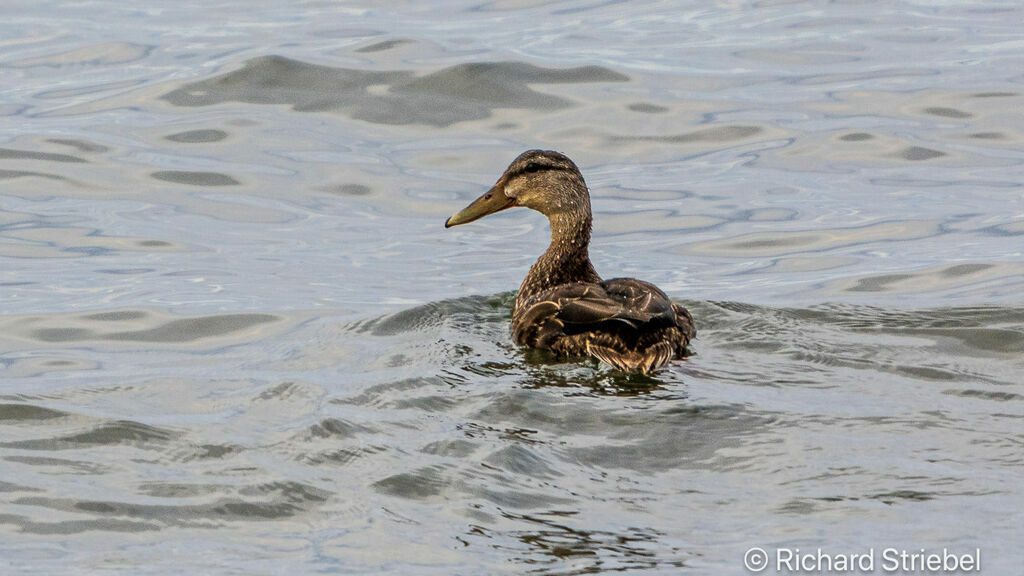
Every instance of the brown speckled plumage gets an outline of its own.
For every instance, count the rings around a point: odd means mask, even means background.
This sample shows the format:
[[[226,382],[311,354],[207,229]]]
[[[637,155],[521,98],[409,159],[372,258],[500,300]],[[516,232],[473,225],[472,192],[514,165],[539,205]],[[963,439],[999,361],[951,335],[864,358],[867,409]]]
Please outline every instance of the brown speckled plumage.
[[[494,212],[515,206],[531,207],[547,216],[551,226],[551,244],[529,271],[516,296],[511,326],[514,340],[518,345],[548,349],[569,356],[593,356],[624,371],[652,373],[672,360],[686,355],[688,342],[695,336],[694,320],[686,309],[674,303],[654,285],[636,279],[620,278],[603,281],[592,266],[588,252],[592,223],[589,193],[580,171],[568,157],[553,151],[529,150],[514,160],[491,190],[446,222],[446,227],[465,223]]]

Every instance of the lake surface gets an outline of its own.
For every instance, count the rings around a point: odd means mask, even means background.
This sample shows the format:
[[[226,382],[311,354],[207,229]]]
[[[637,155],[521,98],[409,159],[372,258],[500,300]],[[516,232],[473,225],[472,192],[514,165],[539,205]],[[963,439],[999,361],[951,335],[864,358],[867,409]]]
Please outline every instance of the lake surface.
[[[6,574],[747,574],[743,557],[749,548],[850,554],[884,550],[980,553],[983,574],[1012,574],[1024,563],[1024,387],[1024,11],[1018,3],[586,2],[278,3],[12,2],[0,8],[0,514],[0,571]],[[562,361],[514,347],[507,330],[513,292],[547,241],[547,223],[536,213],[516,209],[449,231],[443,220],[490,186],[512,158],[527,148],[557,149],[578,162],[592,191],[595,219],[592,259],[604,277],[635,276],[655,283],[690,309],[697,321],[696,355],[650,378],[627,377],[594,363]]]

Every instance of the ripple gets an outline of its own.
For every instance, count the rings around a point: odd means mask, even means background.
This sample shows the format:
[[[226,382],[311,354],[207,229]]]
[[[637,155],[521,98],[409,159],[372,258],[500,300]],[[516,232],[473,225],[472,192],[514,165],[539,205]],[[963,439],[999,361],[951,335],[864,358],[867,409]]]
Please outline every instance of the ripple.
[[[812,86],[836,84],[862,83],[871,80],[894,79],[933,76],[940,74],[939,70],[923,68],[890,68],[864,72],[842,73],[832,73],[820,74],[796,78],[790,82],[795,85]]]
[[[357,324],[353,327],[360,332],[369,332],[377,336],[388,336],[408,332],[434,328],[445,323],[453,323],[457,326],[467,327],[481,323],[489,323],[508,318],[510,305],[515,293],[506,293],[492,297],[476,296],[433,302],[420,306],[401,311],[397,313]]]
[[[232,101],[260,104],[289,104],[297,111],[339,111],[356,119],[383,124],[423,124],[444,127],[458,122],[488,118],[497,107],[539,110],[558,110],[572,105],[569,100],[535,91],[529,86],[536,84],[627,82],[628,77],[597,65],[565,69],[550,69],[519,62],[495,62],[459,64],[417,78],[410,70],[372,71],[340,68],[311,64],[276,56],[268,56],[248,61],[240,70],[184,86],[161,97],[176,106],[205,106]]]
[[[372,189],[368,186],[360,184],[339,184],[341,185],[336,185],[320,187],[319,189],[326,192],[348,196],[366,196],[372,194]]]
[[[192,445],[176,451],[171,454],[171,459],[175,461],[188,462],[197,461],[226,459],[243,451],[241,446],[233,444],[223,444],[203,443],[205,444]]]
[[[973,117],[973,114],[964,111],[949,107],[928,107],[923,110],[926,114],[948,118],[961,119]]]
[[[641,102],[629,104],[627,107],[629,110],[642,113],[653,114],[657,114],[667,112],[670,108],[656,104]]]
[[[536,478],[553,478],[563,475],[555,469],[537,452],[532,450],[528,447],[520,444],[515,444],[500,449],[488,455],[483,461],[489,465],[508,473]]]
[[[746,139],[761,133],[765,130],[759,126],[741,125],[732,125],[730,126],[720,126],[700,129],[681,134],[661,136],[615,136],[612,140],[631,141],[641,141],[671,143],[718,142],[729,142]]]
[[[726,219],[707,216],[686,214],[673,210],[648,210],[636,212],[621,212],[603,215],[596,227],[597,231],[603,234],[651,233],[674,230],[678,231],[709,228],[725,223]]]
[[[154,523],[114,519],[88,520],[75,520],[48,522],[40,522],[24,516],[9,514],[0,514],[0,524],[9,524],[17,527],[21,532],[42,535],[71,535],[94,531],[136,533],[159,530],[160,526]]]
[[[909,501],[924,502],[935,498],[937,494],[912,490],[897,490],[895,491],[887,492],[870,495],[869,497],[880,501],[886,504],[895,504],[901,501]]]
[[[434,442],[428,444],[421,449],[422,453],[445,457],[464,458],[472,455],[478,448],[479,444],[462,439],[453,439]]]
[[[58,344],[97,342],[183,344],[199,344],[211,340],[261,337],[267,327],[283,324],[284,317],[270,314],[258,313],[245,313],[177,318],[153,311],[139,310],[123,310],[80,314],[59,314],[47,316],[0,316],[0,328],[4,329],[4,335],[45,343]]]
[[[0,160],[4,159],[19,160],[34,160],[63,163],[83,163],[87,162],[85,159],[75,156],[64,154],[12,149],[4,148],[0,148]]]
[[[996,236],[1012,237],[1024,235],[1024,221],[1018,221],[994,226],[984,229],[984,232]]]
[[[264,483],[250,486],[217,488],[212,486],[201,486],[191,489],[183,485],[165,485],[167,490],[181,492],[190,490],[196,494],[213,495],[226,490],[237,492],[237,496],[222,496],[206,504],[178,505],[144,504],[131,502],[41,497],[24,497],[14,501],[16,505],[42,507],[67,513],[92,515],[100,518],[92,519],[88,529],[95,529],[114,519],[121,521],[128,518],[154,529],[170,526],[199,526],[212,527],[228,522],[257,521],[270,521],[293,517],[307,512],[327,502],[332,493],[307,484],[291,481]],[[161,489],[151,484],[143,487],[143,491],[149,493]],[[54,525],[75,525],[79,520]]]
[[[212,129],[196,129],[172,134],[164,137],[167,140],[179,143],[209,143],[221,141],[228,137],[228,133],[222,130]]]
[[[225,174],[214,172],[188,171],[157,171],[150,175],[155,179],[180,184],[195,186],[207,186],[214,187],[239,185],[241,183],[234,178]]]
[[[59,418],[69,415],[65,412],[27,404],[0,404],[0,422],[7,423],[13,421],[30,421],[47,420],[55,418]]]
[[[144,319],[148,316],[147,312],[138,310],[119,310],[121,311],[99,312],[82,316],[83,319],[104,322],[120,322],[134,320]]]
[[[8,365],[8,376],[16,378],[37,377],[49,374],[56,374],[90,370],[96,370],[100,365],[92,359],[62,356],[47,356],[35,354],[31,356],[16,358],[10,361]]]
[[[570,398],[554,398],[542,389],[512,392],[501,396],[475,414],[473,420],[497,426],[527,423],[540,433],[540,437],[557,439],[556,445],[552,447],[560,462],[575,462],[605,470],[628,470],[648,474],[672,469],[726,466],[729,460],[718,453],[741,443],[743,438],[756,433],[768,423],[768,419],[733,406],[681,406],[669,400],[638,412],[615,408],[603,409],[592,403],[581,403]],[[515,456],[519,465],[529,465],[529,452],[515,451],[503,457]],[[536,473],[553,475],[555,471],[541,467]]]
[[[808,45],[810,46],[795,46],[790,48],[780,49],[761,48],[736,51],[735,56],[756,61],[777,64],[804,66],[819,66],[839,64],[860,61],[862,57],[847,53],[853,50],[864,50],[864,47],[839,45],[831,46]]]
[[[327,450],[314,453],[305,453],[296,457],[296,460],[313,466],[334,465],[346,466],[354,462],[354,461],[388,451],[388,448],[384,446],[365,446],[356,448],[340,448]]]
[[[52,138],[47,140],[47,142],[72,147],[83,153],[103,153],[107,152],[111,149],[104,145],[79,139],[69,138]]]
[[[123,65],[144,59],[155,48],[151,46],[124,42],[106,42],[82,47],[51,55],[13,60],[7,65],[17,68],[48,67],[61,68],[66,67]]]
[[[3,460],[38,467],[53,468],[45,473],[55,475],[99,475],[106,474],[111,471],[111,467],[100,463],[83,460],[74,460],[62,458],[27,456],[7,456]]]
[[[27,492],[41,492],[41,489],[11,483],[4,481],[0,481],[0,493]],[[0,519],[4,518],[5,515],[0,514]],[[11,517],[10,515],[5,517]],[[4,520],[0,520],[1,523]]]
[[[362,53],[371,53],[385,51],[407,44],[415,43],[415,41],[407,39],[391,39],[364,46],[356,49],[355,52]]]
[[[36,177],[61,181],[68,181],[68,179],[62,176],[57,175],[32,171],[14,170],[10,170],[0,169],[0,180],[28,177]]]
[[[855,132],[853,133],[846,134],[840,137],[840,140],[847,141],[863,141],[870,140],[874,138],[874,136],[868,133],[860,132]]]
[[[392,475],[373,483],[373,487],[378,493],[414,500],[428,500],[440,495],[452,482],[443,473],[445,468],[441,466],[429,466],[410,472]]]
[[[25,259],[93,257],[128,251],[134,252],[177,251],[183,247],[173,242],[132,237],[111,236],[94,229],[65,226],[48,226],[40,223],[4,231],[0,237],[16,240],[17,242],[0,243],[0,255]]]
[[[708,314],[698,306],[690,309],[704,319],[701,332],[717,354],[724,347],[760,354],[772,377],[755,373],[748,380],[752,383],[775,381],[788,386],[827,386],[832,377],[849,380],[851,374],[870,372],[899,375],[901,381],[929,382],[929,389],[937,382],[983,382],[995,385],[1010,385],[1012,369],[992,370],[994,358],[1008,358],[1024,353],[1024,310],[998,307],[929,309],[900,311],[853,305],[826,305],[805,309],[736,308],[726,303],[718,303],[726,310],[736,310],[726,315]],[[726,366],[707,366],[705,376],[735,381],[740,377]]]
[[[975,398],[1003,402],[1020,401],[1024,400],[1024,395],[1012,392],[971,389],[960,389],[958,390],[946,390],[943,394],[967,398]]]
[[[549,571],[547,567],[556,570],[568,562],[573,566],[583,568],[577,573],[623,572],[627,573],[656,570],[662,567],[669,572],[679,571],[688,565],[688,561],[699,555],[671,547],[662,541],[665,533],[649,528],[631,526],[618,531],[599,530],[588,527],[572,527],[573,522],[563,513],[545,511],[531,514],[502,513],[503,518],[530,527],[513,531],[510,535],[518,542],[518,546],[499,544],[502,549],[506,548],[516,562],[533,567],[535,572],[556,574],[561,571]],[[489,541],[493,540],[493,535],[485,532],[483,536]]]
[[[826,284],[827,290],[858,293],[863,292],[879,292],[901,294],[963,290],[979,288],[1004,282],[1010,282],[1024,272],[1024,265],[1008,262],[955,264],[897,273],[879,274],[835,280]]]
[[[338,418],[327,418],[310,427],[304,434],[314,438],[335,438],[342,439],[351,438],[361,434],[377,432],[372,428],[364,425],[346,421]]]
[[[1013,97],[1018,96],[1018,93],[1014,92],[1000,92],[984,92],[972,94],[974,98],[990,98]]]
[[[865,245],[877,242],[905,241],[933,236],[939,233],[939,223],[932,221],[903,221],[899,222],[884,222],[861,227],[755,233],[684,245],[678,248],[679,252],[722,256],[747,257],[755,256],[766,257],[830,250],[844,246]]]
[[[51,451],[77,449],[90,446],[125,445],[132,445],[140,447],[149,447],[166,442],[177,435],[173,432],[145,424],[128,420],[105,423],[82,432],[50,438],[5,442],[0,445],[6,447],[27,450],[40,450]]]
[[[152,329],[101,334],[87,329],[79,328],[46,328],[34,330],[31,334],[35,339],[45,342],[74,342],[96,340],[175,343],[189,342],[246,330],[260,324],[278,321],[279,317],[263,314],[237,314],[210,317],[175,320]]]
[[[911,161],[923,161],[938,158],[946,155],[946,153],[928,148],[917,146],[910,146],[905,148],[898,153],[898,157]]]

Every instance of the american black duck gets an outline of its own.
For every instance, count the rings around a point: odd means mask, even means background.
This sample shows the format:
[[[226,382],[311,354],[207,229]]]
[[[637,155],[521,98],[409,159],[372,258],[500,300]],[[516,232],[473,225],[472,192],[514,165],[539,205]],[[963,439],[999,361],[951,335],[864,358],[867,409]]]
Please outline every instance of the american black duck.
[[[588,251],[592,227],[592,214],[588,189],[579,168],[566,156],[555,151],[529,150],[515,159],[490,190],[445,222],[446,228],[471,222],[487,215],[516,206],[527,207],[548,216],[551,232],[551,245],[531,268],[516,295],[511,324],[513,338],[518,345],[551,350],[567,356],[593,356],[619,369],[631,372],[650,373],[687,354],[687,345],[696,333],[692,317],[686,309],[674,303],[654,284],[630,278],[600,279],[590,260]]]

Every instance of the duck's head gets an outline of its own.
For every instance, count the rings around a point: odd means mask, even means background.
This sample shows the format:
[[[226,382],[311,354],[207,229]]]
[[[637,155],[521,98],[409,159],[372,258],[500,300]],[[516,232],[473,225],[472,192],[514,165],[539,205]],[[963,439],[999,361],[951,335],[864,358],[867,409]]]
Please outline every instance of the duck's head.
[[[446,228],[471,222],[490,214],[516,206],[527,207],[542,213],[550,218],[566,215],[571,217],[590,218],[590,199],[585,182],[577,166],[566,156],[555,151],[529,150],[517,157],[504,172],[493,187],[465,208],[452,216],[445,223]]]

